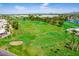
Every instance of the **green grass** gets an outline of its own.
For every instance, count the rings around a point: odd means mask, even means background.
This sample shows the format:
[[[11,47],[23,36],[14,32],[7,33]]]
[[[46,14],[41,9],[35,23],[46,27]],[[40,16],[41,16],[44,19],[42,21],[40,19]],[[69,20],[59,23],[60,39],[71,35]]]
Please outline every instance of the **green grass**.
[[[69,22],[64,22],[64,25],[63,26],[65,29],[70,28],[74,28],[79,27],[79,24],[77,24]]]
[[[70,25],[72,25],[72,27],[76,27],[77,25],[65,22],[63,26],[61,27],[56,27],[58,26],[48,24],[44,22],[38,21],[26,21],[20,20],[18,21],[19,23],[19,28],[18,30],[14,30],[14,34],[13,35],[6,38],[0,40],[1,44],[0,42],[0,46],[6,46],[8,47],[7,51],[8,50],[13,53],[17,55],[26,56],[24,55],[28,56],[37,55],[35,56],[39,55],[43,55],[54,56],[58,56],[56,55],[61,56],[65,56],[69,55],[67,56],[73,55],[71,56],[75,55],[79,55],[79,53],[75,51],[71,51],[71,50],[64,47],[65,43],[64,43],[66,40],[67,39],[70,37],[64,32],[66,28],[70,28],[69,24]],[[25,43],[23,45],[19,46],[10,46],[9,43],[10,42],[14,40],[21,40]],[[57,50],[58,49],[60,50]]]

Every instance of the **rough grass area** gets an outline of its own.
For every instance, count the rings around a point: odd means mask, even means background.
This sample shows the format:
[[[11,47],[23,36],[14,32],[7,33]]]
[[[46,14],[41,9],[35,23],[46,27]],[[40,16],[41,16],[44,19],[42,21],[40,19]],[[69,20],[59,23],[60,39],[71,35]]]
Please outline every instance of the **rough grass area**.
[[[66,39],[67,39],[70,37],[64,32],[67,27],[68,29],[70,24],[66,22],[62,27],[56,27],[58,26],[48,24],[44,22],[38,21],[28,21],[20,20],[18,21],[19,23],[19,29],[17,30],[12,31],[14,32],[14,34],[6,38],[2,39],[0,39],[0,46],[4,46],[8,47],[5,49],[8,50],[13,53],[17,55],[26,56],[36,56],[40,55],[38,56],[42,55],[55,56],[68,56],[73,55],[71,56],[75,55],[77,56],[78,54],[79,56],[79,52],[73,51],[71,51],[71,50],[64,47]],[[9,42],[14,41],[16,40],[21,40],[25,43],[23,45],[17,46],[11,46],[10,47]],[[74,24],[73,27],[75,26]]]

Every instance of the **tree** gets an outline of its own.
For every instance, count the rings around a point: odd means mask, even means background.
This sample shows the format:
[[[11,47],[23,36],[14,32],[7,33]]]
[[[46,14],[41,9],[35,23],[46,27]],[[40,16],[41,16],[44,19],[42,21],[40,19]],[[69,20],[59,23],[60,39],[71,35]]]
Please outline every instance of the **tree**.
[[[57,20],[57,17],[53,17],[50,21],[49,23],[53,25],[55,25]]]
[[[34,16],[33,15],[29,15],[28,18],[29,20],[34,21]]]
[[[18,21],[14,20],[12,24],[12,27],[17,30],[19,26]]]
[[[64,21],[64,17],[59,16],[57,17],[53,17],[50,21],[49,23],[54,25],[61,26],[63,25]]]

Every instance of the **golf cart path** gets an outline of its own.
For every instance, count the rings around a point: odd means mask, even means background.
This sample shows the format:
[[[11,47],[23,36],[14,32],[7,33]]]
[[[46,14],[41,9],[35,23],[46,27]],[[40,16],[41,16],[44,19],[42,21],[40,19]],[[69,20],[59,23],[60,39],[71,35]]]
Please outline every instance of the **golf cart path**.
[[[16,55],[6,50],[0,50],[0,56],[16,56]]]

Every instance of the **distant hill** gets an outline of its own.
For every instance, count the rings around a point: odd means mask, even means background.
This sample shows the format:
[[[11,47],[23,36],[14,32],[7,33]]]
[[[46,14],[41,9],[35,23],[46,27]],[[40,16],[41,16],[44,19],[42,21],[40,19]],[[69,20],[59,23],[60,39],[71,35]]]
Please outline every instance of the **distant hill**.
[[[69,14],[79,14],[79,12],[69,12],[71,13],[66,13]]]

